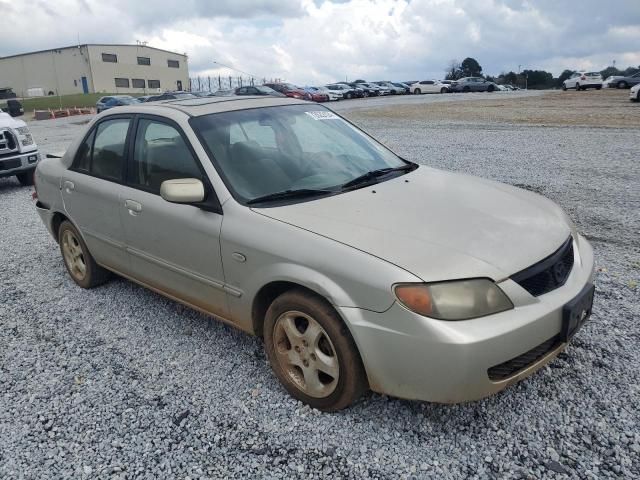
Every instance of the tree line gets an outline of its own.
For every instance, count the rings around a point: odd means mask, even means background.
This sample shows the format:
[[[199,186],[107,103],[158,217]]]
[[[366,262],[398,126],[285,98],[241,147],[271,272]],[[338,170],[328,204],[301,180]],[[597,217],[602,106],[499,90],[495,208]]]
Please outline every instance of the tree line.
[[[575,70],[566,69],[556,78],[552,73],[542,70],[534,70],[526,69],[518,73],[512,71],[504,72],[497,76],[484,75],[482,72],[482,67],[476,59],[467,56],[461,63],[454,59],[450,62],[446,70],[446,80],[457,80],[464,77],[481,77],[499,84],[509,84],[521,87],[526,86],[531,89],[540,89],[557,88],[561,87],[563,82],[573,74]],[[610,76],[625,76],[632,75],[640,71],[640,66],[636,67],[628,67],[624,70],[620,70],[613,66],[609,66],[599,72],[605,80]]]

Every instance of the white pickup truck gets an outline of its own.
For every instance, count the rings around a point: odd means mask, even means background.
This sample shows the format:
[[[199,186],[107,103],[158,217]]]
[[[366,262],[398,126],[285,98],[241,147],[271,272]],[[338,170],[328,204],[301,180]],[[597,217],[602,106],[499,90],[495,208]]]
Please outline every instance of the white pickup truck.
[[[40,158],[36,144],[25,122],[14,118],[0,110],[0,178],[7,177],[15,175],[22,185],[33,185],[33,175],[36,165]]]

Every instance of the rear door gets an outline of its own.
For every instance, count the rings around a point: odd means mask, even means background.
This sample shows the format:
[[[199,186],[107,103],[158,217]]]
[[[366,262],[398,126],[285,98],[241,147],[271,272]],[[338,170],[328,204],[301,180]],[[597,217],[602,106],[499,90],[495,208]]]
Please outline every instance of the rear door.
[[[139,116],[133,128],[128,172],[120,209],[123,221],[132,270],[136,279],[172,297],[183,300],[195,306],[224,317],[227,310],[226,296],[220,250],[220,233],[223,217],[221,213],[216,213],[191,205],[169,203],[160,196],[160,186],[164,180],[187,178],[198,178],[208,187],[210,197],[215,195],[199,161],[180,127],[168,119],[152,116]]]
[[[128,116],[109,116],[95,125],[84,140],[77,153],[71,168],[66,171],[61,180],[62,197],[65,209],[69,217],[80,231],[90,252],[98,263],[126,273],[129,267],[128,257],[124,244],[124,232],[121,217],[121,199],[126,161],[126,155],[132,118]]]

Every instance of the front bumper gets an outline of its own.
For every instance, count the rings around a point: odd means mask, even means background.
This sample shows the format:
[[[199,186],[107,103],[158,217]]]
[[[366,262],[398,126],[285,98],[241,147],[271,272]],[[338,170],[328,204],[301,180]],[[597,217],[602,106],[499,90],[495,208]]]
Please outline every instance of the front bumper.
[[[561,333],[563,306],[579,294],[586,285],[593,282],[594,268],[593,250],[584,238],[578,236],[574,241],[574,267],[564,286],[535,298],[509,278],[499,284],[517,306],[512,310],[477,319],[453,322],[430,319],[413,313],[396,303],[386,312],[379,313],[356,308],[340,308],[341,313],[349,325],[362,357],[371,390],[401,398],[446,403],[456,403],[480,399],[495,393],[531,374],[546,364],[566,347],[566,343],[552,344],[549,350],[508,377],[493,382],[489,377],[488,370],[536,349]]]
[[[12,176],[22,172],[34,169],[40,159],[40,156],[37,150],[34,150],[29,152],[12,155],[4,157],[0,157],[0,178]]]

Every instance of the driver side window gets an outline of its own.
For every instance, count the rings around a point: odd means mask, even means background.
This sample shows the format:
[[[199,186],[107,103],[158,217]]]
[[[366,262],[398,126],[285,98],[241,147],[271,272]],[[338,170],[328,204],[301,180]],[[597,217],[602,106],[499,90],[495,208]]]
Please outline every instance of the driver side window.
[[[197,160],[192,154],[185,140],[178,130],[171,125],[150,119],[141,119],[138,123],[135,140],[135,147],[133,159],[130,165],[130,185],[137,187],[155,194],[159,194],[161,183],[166,180],[186,178],[204,179]]]

